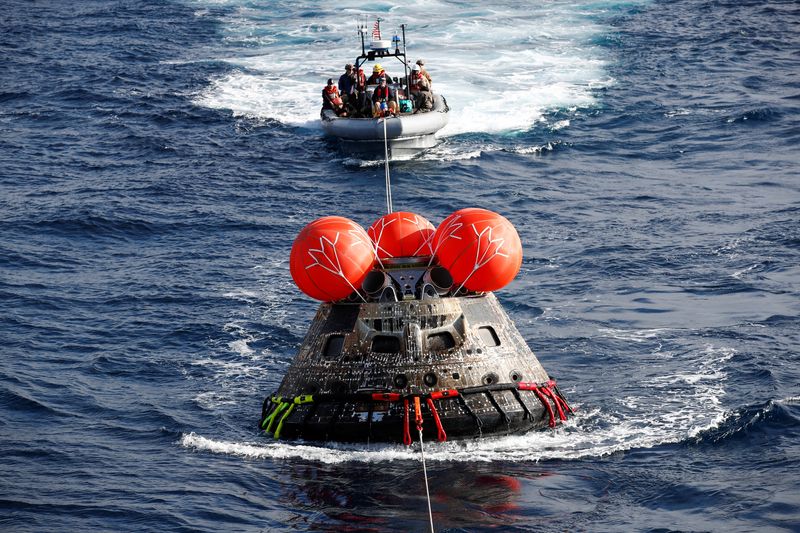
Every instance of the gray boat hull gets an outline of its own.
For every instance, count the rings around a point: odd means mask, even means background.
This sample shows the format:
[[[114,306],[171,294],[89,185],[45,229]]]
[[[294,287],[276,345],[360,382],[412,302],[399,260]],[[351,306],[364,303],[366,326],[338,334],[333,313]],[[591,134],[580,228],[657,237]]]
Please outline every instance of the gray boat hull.
[[[410,156],[437,145],[435,134],[448,123],[449,108],[443,96],[436,93],[434,100],[434,106],[431,111],[412,114],[404,114],[386,119],[385,124],[390,156]],[[331,110],[323,110],[321,114],[321,125],[327,135],[338,140],[341,148],[345,153],[356,155],[384,155],[384,123],[379,119],[339,117]]]

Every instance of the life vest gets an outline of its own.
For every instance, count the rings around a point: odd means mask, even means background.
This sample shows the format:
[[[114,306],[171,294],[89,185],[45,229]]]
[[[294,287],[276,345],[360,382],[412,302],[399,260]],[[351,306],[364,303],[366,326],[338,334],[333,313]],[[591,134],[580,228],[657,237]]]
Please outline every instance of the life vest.
[[[323,90],[324,94],[326,94],[330,102],[335,105],[341,105],[342,103],[341,99],[339,95],[338,88],[335,86],[329,86],[331,87],[326,86]]]
[[[410,90],[416,92],[425,90],[429,90],[429,87],[422,81],[425,80],[423,74],[413,75],[411,82]]]
[[[384,87],[379,86],[374,90],[373,95],[373,101],[385,100],[389,100],[391,94],[388,86]]]

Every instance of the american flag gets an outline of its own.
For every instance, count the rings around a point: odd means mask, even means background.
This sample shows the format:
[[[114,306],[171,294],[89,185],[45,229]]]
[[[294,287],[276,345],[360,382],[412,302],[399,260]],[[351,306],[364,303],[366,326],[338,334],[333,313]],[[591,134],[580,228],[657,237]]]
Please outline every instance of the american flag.
[[[379,21],[376,21],[373,27],[372,34],[372,38],[376,40],[380,40],[381,38]]]

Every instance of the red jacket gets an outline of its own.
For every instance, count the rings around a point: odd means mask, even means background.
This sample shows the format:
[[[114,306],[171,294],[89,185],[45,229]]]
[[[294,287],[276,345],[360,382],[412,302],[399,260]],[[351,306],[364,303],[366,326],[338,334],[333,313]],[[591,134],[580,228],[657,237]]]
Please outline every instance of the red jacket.
[[[366,77],[362,69],[359,69],[356,79],[356,90],[361,91],[365,90],[366,86]]]
[[[374,91],[372,97],[373,102],[378,102],[382,100],[386,100],[388,101],[391,97],[391,91],[388,86],[378,86]]]
[[[341,99],[338,90],[336,86],[328,86],[322,89],[323,109],[333,109],[333,105],[341,105]]]

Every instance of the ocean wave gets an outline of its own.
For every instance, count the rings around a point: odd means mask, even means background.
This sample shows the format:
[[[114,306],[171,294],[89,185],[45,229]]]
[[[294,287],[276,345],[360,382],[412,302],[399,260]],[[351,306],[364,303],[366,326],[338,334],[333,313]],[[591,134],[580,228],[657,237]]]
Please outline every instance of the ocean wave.
[[[795,408],[797,398],[788,398],[780,400],[769,400],[763,403],[746,406],[727,414],[718,426],[704,430],[693,436],[690,442],[694,444],[710,444],[717,445],[724,442],[767,438],[771,435],[778,433],[785,433],[788,428],[800,428],[800,415]]]
[[[67,235],[76,235],[81,237],[94,236],[125,238],[136,236],[152,235],[158,232],[156,223],[142,219],[128,219],[89,214],[83,216],[68,218],[50,218],[27,223],[38,231],[45,230]]]
[[[10,91],[0,91],[0,103],[7,103],[16,100],[26,99],[33,95],[32,93],[25,91],[16,91],[18,92]],[[0,115],[1,116],[6,112],[1,112]]]
[[[746,124],[770,122],[778,119],[781,117],[781,113],[777,109],[771,108],[758,108],[749,110],[726,119],[726,122],[737,124]]]
[[[620,340],[629,341],[640,343],[655,339],[659,339],[672,330],[666,328],[662,328],[635,330],[610,328],[606,328],[604,327],[597,330],[604,336]]]
[[[66,417],[77,416],[55,406],[44,400],[37,399],[29,393],[10,389],[4,386],[0,390],[0,400],[2,400],[2,404],[18,414],[25,413],[31,416],[51,416]]]

